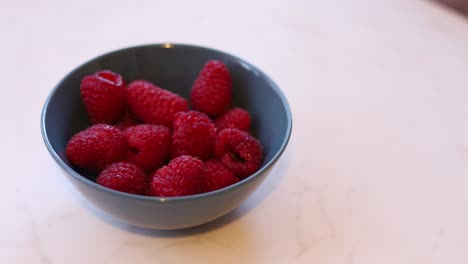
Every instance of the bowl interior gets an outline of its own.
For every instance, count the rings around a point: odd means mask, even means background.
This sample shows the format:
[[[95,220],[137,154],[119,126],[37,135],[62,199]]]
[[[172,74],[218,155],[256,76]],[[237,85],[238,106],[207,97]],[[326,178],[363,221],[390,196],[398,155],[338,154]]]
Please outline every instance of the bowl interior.
[[[221,60],[226,64],[231,73],[233,81],[233,97],[234,105],[245,108],[251,113],[253,121],[252,126],[253,134],[260,140],[264,147],[265,157],[264,165],[271,162],[282,150],[288,141],[291,129],[291,114],[284,96],[276,85],[263,73],[251,64],[231,55],[210,49],[186,45],[172,45],[160,44],[128,48],[103,55],[80,66],[69,74],[58,84],[46,103],[42,122],[45,141],[53,151],[56,159],[60,159],[69,166],[66,170],[77,170],[70,165],[63,154],[68,140],[76,133],[90,125],[86,112],[80,98],[80,82],[84,76],[103,69],[109,69],[122,75],[127,83],[139,79],[145,79],[152,82],[158,86],[172,91],[188,98],[192,84],[204,64],[211,59]]]

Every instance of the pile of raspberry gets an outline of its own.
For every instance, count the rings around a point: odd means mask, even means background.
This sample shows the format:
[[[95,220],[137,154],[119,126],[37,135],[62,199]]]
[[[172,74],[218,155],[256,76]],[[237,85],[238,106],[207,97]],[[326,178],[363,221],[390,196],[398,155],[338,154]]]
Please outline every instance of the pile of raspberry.
[[[227,66],[221,61],[211,60],[205,64],[193,84],[190,95],[190,101],[172,92],[145,80],[137,80],[127,84],[120,75],[109,70],[99,71],[82,79],[80,89],[82,101],[93,125],[73,136],[67,144],[65,154],[70,163],[81,169],[98,173],[97,183],[111,189],[133,194],[168,197],[192,195],[212,191],[226,187],[250,176],[259,169],[263,161],[263,149],[261,143],[250,133],[251,125],[251,117],[248,111],[238,107],[232,107],[232,79]]]

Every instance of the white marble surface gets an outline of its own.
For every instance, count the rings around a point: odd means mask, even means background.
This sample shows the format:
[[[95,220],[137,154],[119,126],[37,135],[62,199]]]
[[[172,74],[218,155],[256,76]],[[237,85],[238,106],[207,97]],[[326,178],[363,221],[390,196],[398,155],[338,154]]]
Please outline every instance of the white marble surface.
[[[121,1],[7,1],[0,3],[0,54],[2,127],[0,131],[1,191],[0,263],[322,263],[327,264],[468,263],[468,20],[426,1],[406,0],[382,1],[228,1]],[[204,226],[180,232],[165,232],[145,230],[119,223],[96,210],[69,184],[43,146],[39,126],[40,111],[46,96],[62,76],[79,64],[101,53],[126,46],[165,41],[193,43],[221,49],[240,56],[262,68],[282,87],[293,109],[294,127],[290,144],[275,172],[249,200],[230,215]]]

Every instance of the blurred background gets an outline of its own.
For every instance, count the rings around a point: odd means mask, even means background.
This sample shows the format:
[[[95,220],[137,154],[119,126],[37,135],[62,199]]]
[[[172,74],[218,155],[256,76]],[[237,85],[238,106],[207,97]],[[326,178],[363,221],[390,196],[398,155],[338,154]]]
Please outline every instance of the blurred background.
[[[447,6],[448,7],[452,8],[465,15],[468,15],[468,0],[435,0]]]

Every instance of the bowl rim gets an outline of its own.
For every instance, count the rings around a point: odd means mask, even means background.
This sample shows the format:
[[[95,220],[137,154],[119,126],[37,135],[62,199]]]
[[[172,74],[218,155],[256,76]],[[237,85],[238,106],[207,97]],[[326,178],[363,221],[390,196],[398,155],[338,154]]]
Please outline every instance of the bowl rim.
[[[74,178],[83,183],[102,192],[117,196],[144,201],[149,201],[166,203],[199,199],[203,199],[219,195],[225,192],[229,192],[241,187],[254,179],[273,166],[283,153],[290,140],[292,129],[292,115],[291,110],[285,95],[279,87],[270,77],[257,67],[241,58],[223,51],[198,45],[167,42],[165,43],[159,43],[130,46],[104,53],[98,56],[94,57],[75,67],[60,80],[49,93],[41,111],[41,132],[43,140],[50,154],[63,170]],[[221,54],[224,56],[230,57],[258,72],[263,76],[272,88],[279,96],[286,110],[287,124],[285,137],[282,142],[278,151],[274,154],[272,158],[253,174],[246,178],[236,183],[221,189],[209,192],[192,195],[175,197],[146,196],[122,192],[102,186],[78,173],[62,160],[58,154],[52,147],[47,136],[45,121],[48,107],[50,101],[55,94],[61,84],[71,75],[84,66],[92,62],[111,55],[141,48],[175,48],[203,50]]]

